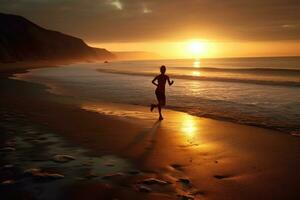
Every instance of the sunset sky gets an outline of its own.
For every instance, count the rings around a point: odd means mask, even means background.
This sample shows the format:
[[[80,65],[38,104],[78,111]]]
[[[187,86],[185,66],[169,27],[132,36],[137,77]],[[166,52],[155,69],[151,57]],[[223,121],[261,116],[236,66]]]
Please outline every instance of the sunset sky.
[[[147,51],[157,53],[165,57],[176,58],[182,58],[199,56],[204,57],[253,56],[300,55],[300,0],[262,0],[258,1],[244,0],[129,0],[0,0],[0,12],[21,15],[44,27],[62,32],[82,38],[90,45],[106,48],[112,51]]]

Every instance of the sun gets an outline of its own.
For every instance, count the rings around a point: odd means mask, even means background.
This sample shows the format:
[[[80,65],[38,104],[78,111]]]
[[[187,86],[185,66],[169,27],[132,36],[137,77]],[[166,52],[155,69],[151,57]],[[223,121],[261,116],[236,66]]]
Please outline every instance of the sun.
[[[200,41],[196,40],[191,40],[193,41],[188,41],[187,44],[187,48],[188,54],[192,57],[198,58],[204,54],[205,54],[206,49],[206,45],[205,42]]]

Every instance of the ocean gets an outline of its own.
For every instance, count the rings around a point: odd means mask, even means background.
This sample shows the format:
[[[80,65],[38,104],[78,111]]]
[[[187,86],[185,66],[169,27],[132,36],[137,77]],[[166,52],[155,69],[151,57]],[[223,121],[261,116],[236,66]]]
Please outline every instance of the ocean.
[[[17,75],[18,78],[47,85],[53,93],[69,96],[81,101],[96,102],[108,102],[148,106],[156,101],[154,93],[155,86],[151,84],[153,77],[159,73],[159,68],[162,64],[167,66],[167,73],[175,83],[170,87],[166,85],[167,97],[167,108],[182,111],[197,116],[206,117],[277,130],[295,135],[300,135],[300,57],[275,57],[273,58],[229,58],[207,59],[154,60],[136,61],[114,61],[107,63],[96,63],[74,64],[62,67],[34,69],[25,74]]]

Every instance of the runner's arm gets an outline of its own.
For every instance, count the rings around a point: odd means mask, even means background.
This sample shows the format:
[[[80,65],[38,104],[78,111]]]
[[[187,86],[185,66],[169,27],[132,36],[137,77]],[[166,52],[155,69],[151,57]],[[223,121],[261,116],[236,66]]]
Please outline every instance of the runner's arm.
[[[152,80],[152,84],[155,84],[153,85],[158,86],[158,84],[154,81],[156,81],[158,77],[157,76]]]
[[[168,76],[167,77],[168,83],[170,86],[174,83],[173,79],[171,82]]]

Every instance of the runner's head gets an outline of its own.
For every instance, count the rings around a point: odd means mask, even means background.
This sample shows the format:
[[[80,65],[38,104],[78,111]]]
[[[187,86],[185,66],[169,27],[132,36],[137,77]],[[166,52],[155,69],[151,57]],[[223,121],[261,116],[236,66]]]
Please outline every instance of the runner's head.
[[[160,68],[160,72],[163,74],[165,74],[166,70],[166,68],[163,64]]]

